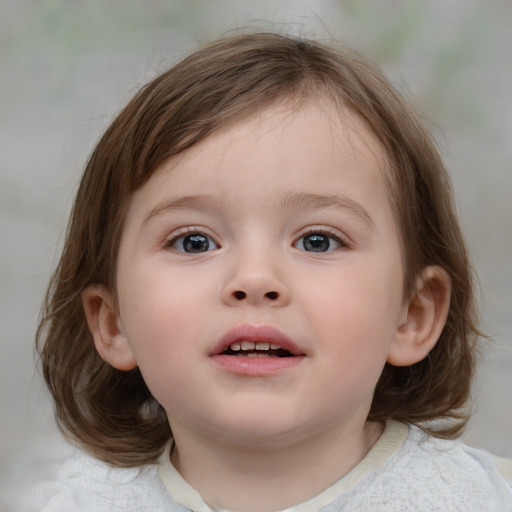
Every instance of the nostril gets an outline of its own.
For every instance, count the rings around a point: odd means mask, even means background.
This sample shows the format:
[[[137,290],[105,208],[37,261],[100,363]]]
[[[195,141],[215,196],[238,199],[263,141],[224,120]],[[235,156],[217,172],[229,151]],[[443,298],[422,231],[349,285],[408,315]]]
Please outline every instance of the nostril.
[[[265,297],[271,300],[276,300],[278,297],[278,293],[274,291],[270,291],[272,292],[267,292],[265,295]]]
[[[244,300],[246,297],[246,293],[242,291],[235,291],[233,294],[236,299],[239,300]]]

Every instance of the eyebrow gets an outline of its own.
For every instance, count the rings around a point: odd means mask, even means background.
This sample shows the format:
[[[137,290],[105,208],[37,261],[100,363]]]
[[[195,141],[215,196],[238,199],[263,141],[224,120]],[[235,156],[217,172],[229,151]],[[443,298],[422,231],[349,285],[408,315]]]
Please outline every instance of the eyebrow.
[[[160,202],[152,209],[148,213],[145,217],[142,226],[143,226],[155,217],[163,213],[169,213],[173,211],[196,208],[201,205],[201,206],[217,204],[218,203],[213,196],[205,195],[191,195],[171,199]]]
[[[340,208],[348,210],[371,228],[375,228],[375,224],[372,218],[363,206],[357,202],[347,197],[340,197],[336,195],[329,195],[306,193],[286,193],[281,201],[281,205],[285,208],[300,210],[312,210],[318,208]]]
[[[329,195],[306,193],[294,193],[290,192],[285,194],[280,201],[282,209],[301,210],[313,210],[319,208],[339,208],[346,209],[360,219],[371,228],[375,228],[375,223],[367,211],[358,202],[346,197],[340,197],[336,195]],[[169,213],[174,211],[209,206],[218,206],[219,198],[208,195],[191,195],[171,199],[160,202],[152,209],[148,213],[145,217],[142,226],[143,226],[155,217],[163,213]]]

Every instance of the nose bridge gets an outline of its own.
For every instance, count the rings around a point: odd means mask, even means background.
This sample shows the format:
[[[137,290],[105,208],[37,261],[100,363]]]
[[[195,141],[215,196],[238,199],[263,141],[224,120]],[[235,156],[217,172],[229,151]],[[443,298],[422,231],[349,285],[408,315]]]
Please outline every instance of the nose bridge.
[[[236,250],[232,256],[231,268],[225,283],[223,292],[224,300],[231,304],[236,303],[283,305],[288,304],[290,297],[290,291],[287,283],[283,264],[280,260],[280,251],[275,248],[268,241],[265,243],[254,242]]]

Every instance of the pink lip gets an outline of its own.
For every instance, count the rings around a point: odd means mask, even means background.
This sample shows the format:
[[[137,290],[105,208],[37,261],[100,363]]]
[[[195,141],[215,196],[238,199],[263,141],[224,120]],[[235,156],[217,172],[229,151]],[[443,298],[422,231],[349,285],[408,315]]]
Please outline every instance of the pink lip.
[[[230,330],[221,338],[212,351],[212,355],[217,355],[221,354],[233,343],[246,340],[252,342],[264,342],[277,344],[295,356],[304,355],[301,349],[286,336],[278,330],[269,326],[263,326],[241,325]]]
[[[214,348],[210,357],[219,367],[232,373],[244,376],[260,377],[272,375],[298,365],[305,359],[305,355],[300,348],[281,332],[274,328],[267,326],[260,326],[242,325],[228,331],[219,341]],[[291,353],[294,357],[251,357],[227,355],[222,353],[233,343],[245,340],[253,342],[264,342],[277,344],[284,349]]]

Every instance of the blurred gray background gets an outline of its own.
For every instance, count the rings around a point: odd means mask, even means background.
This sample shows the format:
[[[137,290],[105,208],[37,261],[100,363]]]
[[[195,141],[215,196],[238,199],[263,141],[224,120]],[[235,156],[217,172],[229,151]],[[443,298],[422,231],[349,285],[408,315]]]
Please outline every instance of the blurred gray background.
[[[51,479],[61,458],[69,451],[54,425],[51,403],[35,364],[33,340],[41,299],[60,247],[71,202],[83,165],[96,140],[135,90],[199,45],[233,29],[249,26],[327,39],[334,36],[377,59],[393,82],[409,97],[429,120],[452,174],[462,222],[480,279],[484,329],[494,340],[484,345],[475,395],[475,412],[465,437],[468,442],[503,456],[512,457],[512,153],[512,2],[508,0],[333,0],[189,1],[0,0],[0,461],[0,511],[29,510],[23,499],[32,483]]]

